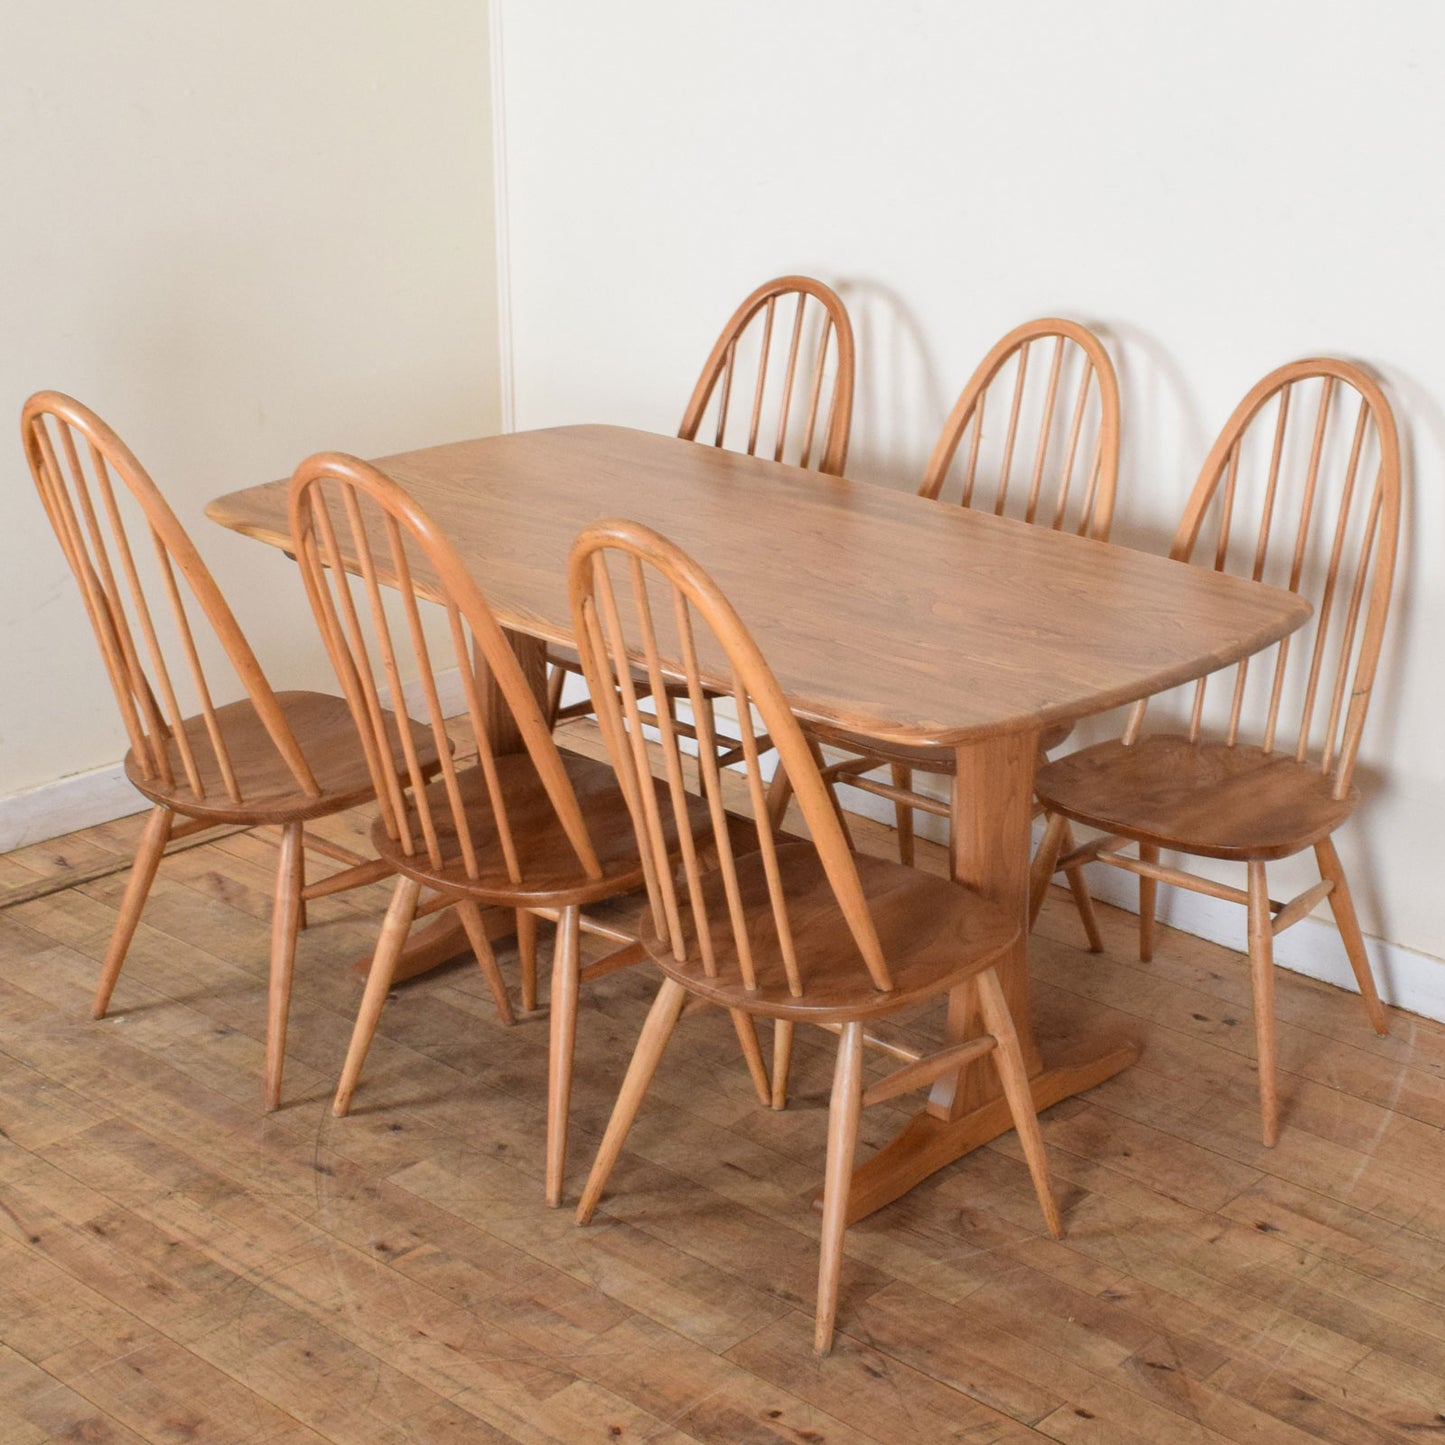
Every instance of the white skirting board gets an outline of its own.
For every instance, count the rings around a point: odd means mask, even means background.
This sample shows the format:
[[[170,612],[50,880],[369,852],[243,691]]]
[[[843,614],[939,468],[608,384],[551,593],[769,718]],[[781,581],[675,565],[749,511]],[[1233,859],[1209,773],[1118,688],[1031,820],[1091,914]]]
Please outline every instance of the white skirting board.
[[[117,763],[0,798],[0,853],[140,811],[145,805]],[[1445,1021],[1445,960],[1369,936],[1366,940],[1380,993],[1386,1002],[1432,1019]],[[1275,959],[1278,965],[1356,992],[1347,957],[1333,922],[1310,916],[1275,938]],[[1246,948],[1246,912],[1241,905],[1163,885],[1158,891],[1158,918],[1164,924],[1242,952]],[[1085,871],[1094,897],[1130,912],[1137,912],[1137,881],[1131,876],[1103,865],[1089,865]],[[894,817],[891,803],[848,789],[850,809],[891,825]],[[437,676],[443,708],[451,715],[465,710],[456,672]],[[943,841],[943,820],[917,814],[918,834]],[[567,679],[564,702],[585,695],[580,677]]]

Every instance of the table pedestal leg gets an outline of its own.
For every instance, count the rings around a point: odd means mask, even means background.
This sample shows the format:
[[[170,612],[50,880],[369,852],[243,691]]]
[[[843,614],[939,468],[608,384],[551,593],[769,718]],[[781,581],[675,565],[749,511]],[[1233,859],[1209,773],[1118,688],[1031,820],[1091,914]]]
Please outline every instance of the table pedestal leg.
[[[1098,1055],[1044,1066],[1034,1036],[1027,978],[1027,946],[1030,834],[1038,734],[1028,731],[984,740],[957,748],[950,817],[950,860],[952,876],[1013,912],[1020,922],[1019,940],[996,964],[1029,1070],[1035,1107],[1041,1110],[1103,1082],[1138,1059],[1138,1047],[1126,1043]],[[986,1057],[936,1081],[926,1106],[893,1139],[854,1172],[847,1215],[850,1224],[893,1201],[934,1172],[1013,1128],[992,1062]],[[971,988],[963,987],[950,994],[944,1043],[957,1042],[981,1032]]]

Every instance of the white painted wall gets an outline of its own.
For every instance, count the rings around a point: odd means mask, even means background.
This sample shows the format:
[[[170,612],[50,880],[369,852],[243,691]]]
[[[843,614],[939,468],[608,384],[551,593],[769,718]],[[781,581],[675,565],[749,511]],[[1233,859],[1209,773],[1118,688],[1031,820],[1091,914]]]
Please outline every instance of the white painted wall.
[[[472,0],[426,0],[402,6],[379,0],[251,0],[243,5],[164,0],[78,5],[0,0],[7,77],[0,100],[0,416],[17,419],[25,395],[44,386],[68,391],[97,409],[129,441],[191,529],[276,682],[333,686],[294,567],[281,556],[204,521],[204,502],[236,487],[288,474],[307,452],[334,447],[369,456],[499,429],[500,399],[487,7]],[[13,794],[119,760],[125,740],[76,591],[36,499],[12,422],[0,459],[5,506],[0,550],[0,837]],[[15,807],[11,841],[47,835],[45,817],[63,786]]]
[[[1125,393],[1125,438],[1116,539],[1164,551],[1208,442],[1248,384],[1282,360],[1323,351],[1364,358],[1385,372],[1412,459],[1401,584],[1361,771],[1371,796],[1342,843],[1368,930],[1406,949],[1445,957],[1440,818],[1445,810],[1445,678],[1440,641],[1445,615],[1445,347],[1445,195],[1435,174],[1445,123],[1445,9],[1401,0],[1368,8],[1338,0],[1225,0],[1189,7],[1134,0],[874,4],[866,0],[741,0],[709,8],[643,0],[605,7],[500,1],[502,98],[516,425],[608,421],[671,430],[711,339],[738,299],[760,279],[796,268],[834,281],[858,322],[862,379],[850,473],[912,486],[954,394],[986,346],[1017,320],[1056,311],[1098,324],[1114,345]]]

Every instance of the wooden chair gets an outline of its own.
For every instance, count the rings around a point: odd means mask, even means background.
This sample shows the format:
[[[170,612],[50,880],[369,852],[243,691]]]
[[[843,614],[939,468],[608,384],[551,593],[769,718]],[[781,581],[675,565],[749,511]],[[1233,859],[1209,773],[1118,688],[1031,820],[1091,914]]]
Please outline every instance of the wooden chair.
[[[579,1223],[590,1221],[687,995],[783,1023],[815,1023],[841,1035],[830,1109],[815,1349],[825,1354],[831,1343],[860,1107],[920,1088],[969,1059],[993,1054],[1050,1233],[1059,1236],[1059,1222],[1021,1052],[992,961],[1018,937],[1020,923],[964,887],[881,859],[854,855],[847,845],[806,740],[760,653],[729,604],[702,570],[674,545],[635,522],[602,522],[582,533],[571,555],[570,591],[576,632],[606,743],[628,799],[644,862],[650,903],[641,943],[666,976],[649,1015],[578,1208]],[[793,779],[812,841],[776,839],[768,821],[757,747],[743,728],[747,784],[755,815],[758,851],[742,854],[729,834],[712,725],[712,697],[726,694],[744,718],[755,708]],[[863,1081],[864,1026],[918,1000],[961,987],[972,988],[988,1033],[923,1057],[905,1049],[905,1067],[869,1086]],[[658,719],[666,790],[653,783],[634,673],[639,666],[654,696],[679,683],[692,706],[702,738],[699,773],[710,826],[701,849],[684,830],[681,869],[672,867],[671,840],[696,800],[687,788],[679,735],[664,712]]]
[[[184,527],[132,453],[108,425],[83,405],[57,392],[31,396],[21,414],[25,450],[40,496],[81,592],[129,738],[124,770],[153,806],[138,847],[93,1003],[94,1017],[104,1017],[168,840],[219,825],[274,825],[282,831],[273,909],[264,1093],[268,1110],[279,1105],[295,947],[307,900],[385,878],[390,868],[305,834],[304,823],[368,801],[374,787],[345,701],[313,692],[274,692]],[[344,870],[309,886],[304,881],[304,850],[308,846],[348,865]],[[406,735],[422,768],[435,769],[438,755],[430,737]],[[202,661],[214,655],[202,635],[208,628],[230,668]],[[397,741],[394,719],[386,715],[391,748]],[[244,696],[222,705],[214,699],[238,691]]]
[[[1332,834],[1356,808],[1360,795],[1352,780],[1386,622],[1399,525],[1399,449],[1391,409],[1377,383],[1351,364],[1313,358],[1283,366],[1262,379],[1238,405],[1207,458],[1177,533],[1170,556],[1269,582],[1312,597],[1316,614],[1304,630],[1233,669],[1231,685],[1215,696],[1201,679],[1171,729],[1144,736],[1147,700],[1134,707],[1122,738],[1080,751],[1039,771],[1037,792],[1050,817],[1034,872],[1034,914],[1054,868],[1097,860],[1140,877],[1140,955],[1151,958],[1156,885],[1166,882],[1246,905],[1264,1143],[1274,1145],[1279,1131],[1271,940],[1328,897],[1372,1025],[1382,1035],[1387,1025]],[[1285,904],[1269,899],[1266,864],[1313,847],[1322,880]],[[1246,863],[1247,888],[1232,887],[1159,863],[1160,849]],[[1105,835],[1060,856],[1067,819],[1103,830]],[[1137,859],[1120,855],[1130,841],[1138,843]]]
[[[935,500],[956,496],[957,503],[1038,525],[1107,541],[1114,508],[1119,453],[1120,411],[1117,377],[1106,349],[1090,330],[1066,319],[1044,318],[1018,326],[996,342],[970,377],[945,423],[926,468],[918,495]],[[925,749],[884,749],[869,740],[850,735],[824,739],[848,750],[849,755],[823,769],[830,788],[842,784],[894,802],[900,861],[912,864],[914,854],[913,811],[947,817],[948,803],[912,787],[915,770],[948,777],[953,755]],[[1069,873],[1092,948],[1101,947],[1090,899],[1079,871]],[[787,775],[779,773],[771,805],[780,819],[790,793]],[[1065,740],[1069,727],[1052,730],[1041,742],[1045,753]],[[890,781],[867,776],[884,764],[891,770]]]
[[[373,830],[373,844],[397,876],[334,1102],[338,1117],[348,1111],[412,919],[447,903],[456,906],[502,1018],[512,1021],[508,995],[484,928],[482,905],[518,911],[525,1004],[535,1004],[534,917],[557,921],[551,992],[545,1197],[552,1206],[561,1202],[579,983],[645,957],[634,941],[584,917],[583,907],[640,889],[644,876],[623,794],[607,765],[557,749],[544,715],[505,634],[453,548],[403,489],[365,462],[338,454],[320,454],[303,462],[291,481],[290,527],[311,603],[374,772],[380,813]],[[384,704],[402,708],[401,677],[410,672],[419,677],[425,729],[440,757],[440,776],[431,784],[412,749],[399,775],[382,766]],[[445,715],[436,676],[441,667],[455,668],[479,752],[474,763],[460,767],[445,748]],[[733,1016],[761,1100],[768,1101],[766,1073],[751,1021],[739,1011]],[[580,932],[590,930],[623,946],[582,970]],[[419,589],[441,604],[443,626],[427,629],[417,599]],[[683,813],[674,820],[686,841],[699,819]],[[669,832],[666,847],[678,848],[678,833]]]
[[[712,348],[684,412],[678,436],[757,456],[760,445],[774,460],[841,476],[847,453],[854,386],[854,338],[844,302],[829,286],[812,278],[793,275],[772,280],[756,288],[735,311]],[[562,692],[567,676],[582,671],[574,648],[549,648],[549,708],[554,724],[593,713],[588,698],[562,706]],[[747,406],[732,406],[735,395],[748,397]],[[730,763],[742,758],[735,746]]]

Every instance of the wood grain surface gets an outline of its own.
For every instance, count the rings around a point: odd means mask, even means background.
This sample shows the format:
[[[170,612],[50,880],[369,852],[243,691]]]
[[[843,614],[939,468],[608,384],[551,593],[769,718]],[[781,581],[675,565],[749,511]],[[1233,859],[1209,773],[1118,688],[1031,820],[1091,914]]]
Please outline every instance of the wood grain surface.
[[[571,641],[564,564],[573,539],[585,525],[608,515],[641,521],[684,547],[726,591],[803,719],[881,739],[944,746],[1074,719],[1144,696],[1249,655],[1303,624],[1309,605],[1286,593],[1126,549],[668,437],[608,426],[576,426],[467,441],[379,459],[377,466],[411,492],[453,542],[505,626],[553,642]],[[207,509],[214,522],[275,545],[287,546],[286,483],[276,482],[221,497]],[[720,684],[718,657],[703,656],[704,673]]]

